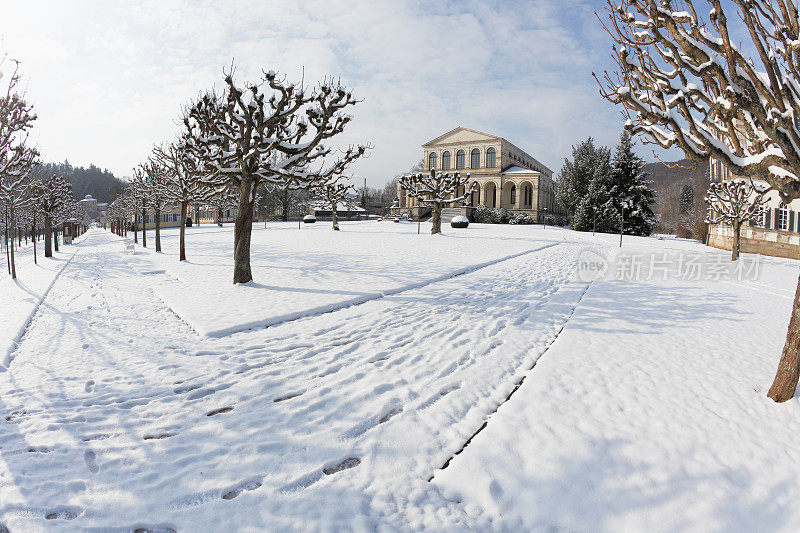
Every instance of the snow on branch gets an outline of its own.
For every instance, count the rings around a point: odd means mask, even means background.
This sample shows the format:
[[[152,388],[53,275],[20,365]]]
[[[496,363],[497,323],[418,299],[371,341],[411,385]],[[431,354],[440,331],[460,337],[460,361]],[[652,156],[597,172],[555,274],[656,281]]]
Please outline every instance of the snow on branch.
[[[751,181],[743,179],[734,179],[716,183],[711,183],[704,201],[709,204],[709,212],[705,222],[711,224],[723,224],[734,225],[754,221],[758,219],[767,200],[764,196],[765,191],[754,186]]]
[[[417,198],[419,202],[428,205],[443,205],[463,203],[473,191],[474,184],[468,190],[466,186],[470,177],[470,173],[462,177],[457,173],[444,173],[432,169],[428,174],[420,173],[402,176],[397,179],[401,188],[407,191],[410,197]]]
[[[616,4],[608,0],[608,21],[604,26],[614,41],[614,57],[618,68],[614,74],[605,73],[602,81],[595,76],[606,99],[623,107],[627,129],[664,148],[679,147],[691,158],[700,161],[715,156],[741,175],[759,177],[778,190],[784,200],[800,197],[800,125],[796,122],[800,116],[800,26],[796,4],[789,0],[732,0],[757,57],[751,59],[734,43],[721,0],[708,0],[712,7],[707,17],[699,15],[694,0],[621,0]]]

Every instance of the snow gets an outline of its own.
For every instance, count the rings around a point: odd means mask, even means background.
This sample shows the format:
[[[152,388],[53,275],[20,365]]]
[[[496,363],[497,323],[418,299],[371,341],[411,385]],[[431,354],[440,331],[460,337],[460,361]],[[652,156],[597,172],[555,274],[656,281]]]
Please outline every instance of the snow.
[[[620,251],[617,235],[590,235],[554,228],[471,224],[468,232],[445,229],[444,236],[418,235],[416,224],[342,223],[342,230],[277,223],[253,232],[254,284],[243,291],[230,286],[232,229],[203,226],[187,230],[188,265],[177,265],[175,235],[164,230],[164,253],[123,254],[122,239],[97,228],[89,231],[35,313],[0,380],[0,523],[12,531],[75,530],[223,530],[797,530],[800,459],[798,398],[778,406],[766,398],[785,334],[800,262],[763,258],[756,279],[683,281],[674,277],[578,282],[575,262],[588,247],[619,265],[624,254],[672,260],[691,253],[712,264],[730,255],[686,240],[626,237]],[[202,337],[164,302],[164,286],[199,294],[180,297],[212,314],[252,300],[238,319],[296,313],[303,317],[224,335]],[[319,301],[327,292],[337,293],[332,312],[311,314],[308,300]],[[341,306],[354,292],[375,295],[368,301]]]
[[[53,258],[44,258],[44,241],[37,242],[37,264],[34,264],[33,244],[30,240],[27,245],[23,242],[22,248],[15,250],[15,257],[17,280],[12,279],[7,269],[7,260],[4,246],[2,246],[4,264],[0,270],[0,307],[3,311],[0,316],[0,372],[4,371],[11,354],[24,333],[29,322],[58,275],[68,263],[77,249],[74,245],[61,245],[59,252],[53,252]],[[81,241],[82,236],[74,241],[76,244]]]
[[[163,231],[162,237],[165,254],[139,253],[129,261],[137,270],[145,272],[164,271],[167,275],[154,281],[154,290],[172,310],[202,336],[217,336],[327,312],[436,282],[506,258],[539,249],[548,242],[535,238],[504,239],[496,245],[490,246],[498,230],[488,227],[467,236],[452,230],[442,239],[431,239],[426,235],[417,235],[415,223],[387,224],[370,222],[366,223],[340,223],[342,231],[336,235],[326,224],[298,225],[274,223],[265,228],[255,228],[252,237],[253,283],[232,285],[232,258],[230,229],[200,229],[203,238],[187,240],[187,262],[179,263],[173,242],[177,237],[176,229]],[[298,246],[316,253],[299,253]]]
[[[537,173],[537,171],[517,166],[513,166],[500,173],[505,174],[526,174]]]
[[[469,219],[466,216],[462,215],[457,215],[453,217],[452,216],[451,222],[462,223],[469,223]]]

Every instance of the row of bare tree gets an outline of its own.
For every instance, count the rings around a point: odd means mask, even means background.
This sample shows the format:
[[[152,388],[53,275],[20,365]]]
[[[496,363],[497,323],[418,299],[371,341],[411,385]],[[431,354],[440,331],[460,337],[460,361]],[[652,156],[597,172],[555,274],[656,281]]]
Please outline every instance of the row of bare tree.
[[[0,99],[0,209],[2,213],[1,227],[3,231],[8,270],[12,278],[17,278],[15,250],[21,243],[22,238],[30,236],[33,242],[34,262],[38,262],[36,244],[39,237],[43,235],[45,257],[52,257],[54,248],[58,252],[58,233],[66,221],[74,221],[73,227],[85,228],[88,224],[86,215],[73,196],[71,184],[61,176],[45,174],[39,159],[39,151],[29,143],[29,134],[37,117],[33,110],[32,104],[28,103],[20,89],[21,76],[19,62],[10,59],[5,55],[0,58],[0,79],[3,83]]]

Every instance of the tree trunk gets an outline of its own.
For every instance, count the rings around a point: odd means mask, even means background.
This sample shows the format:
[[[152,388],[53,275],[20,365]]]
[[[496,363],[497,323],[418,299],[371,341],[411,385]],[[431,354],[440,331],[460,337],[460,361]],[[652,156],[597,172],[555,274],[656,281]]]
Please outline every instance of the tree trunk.
[[[434,203],[432,206],[432,227],[431,234],[436,234],[441,233],[441,212],[442,208],[440,203]]]
[[[57,252],[59,251],[59,238],[58,240],[59,234],[58,229],[53,230],[53,241],[54,251]]]
[[[253,205],[254,201],[253,196],[253,184],[250,177],[243,177],[240,188],[239,197],[234,230],[234,273],[233,284],[252,282],[252,276],[250,262],[250,244],[251,240]]]
[[[46,214],[44,218],[44,222],[45,240],[44,244],[45,248],[45,257],[52,257],[53,253],[53,246],[52,242],[53,236],[52,220],[51,216]]]
[[[161,252],[160,225],[160,209],[155,209],[155,230],[156,248],[156,252]]]
[[[733,221],[734,241],[732,247],[732,254],[731,261],[737,261],[739,257],[741,244],[740,238],[741,232],[741,227],[742,223],[739,221]]]
[[[137,214],[134,214],[133,219],[134,219],[133,223],[134,225],[132,229],[134,233],[134,243],[138,243],[138,218],[139,218]]]
[[[217,216],[217,225],[220,227],[224,226],[223,225],[223,220],[222,222],[223,214],[223,210],[220,206],[218,209]]]
[[[14,238],[16,229],[15,224],[14,206],[13,203],[10,206],[10,215],[9,222],[11,230],[10,253],[10,257],[11,275],[12,279],[16,279],[15,257],[14,246]]]
[[[773,383],[767,396],[777,402],[785,402],[793,397],[800,377],[800,279],[799,277],[785,344]]]
[[[332,212],[333,230],[339,231],[339,229],[340,229],[338,225],[336,207],[337,209],[337,202],[333,201],[335,202],[332,202]]]
[[[32,241],[34,257],[34,263],[38,265],[37,253],[36,238],[36,225],[35,221],[36,217],[35,212],[34,215],[32,223]]]
[[[144,208],[142,211],[142,246],[146,248],[146,212]]]
[[[185,243],[186,220],[188,216],[188,201],[182,201],[180,214],[181,218],[180,226],[179,243],[179,261],[186,261]]]

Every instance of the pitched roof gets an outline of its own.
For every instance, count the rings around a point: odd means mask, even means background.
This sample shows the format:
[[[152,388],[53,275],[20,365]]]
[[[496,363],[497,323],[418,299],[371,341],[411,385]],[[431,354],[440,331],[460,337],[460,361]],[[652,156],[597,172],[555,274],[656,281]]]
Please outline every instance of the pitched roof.
[[[457,132],[464,131],[470,132],[487,137],[489,139],[501,139],[500,137],[460,126],[459,126],[441,135],[436,138],[429,141],[421,146],[428,146],[436,143],[440,141],[440,140]]]

